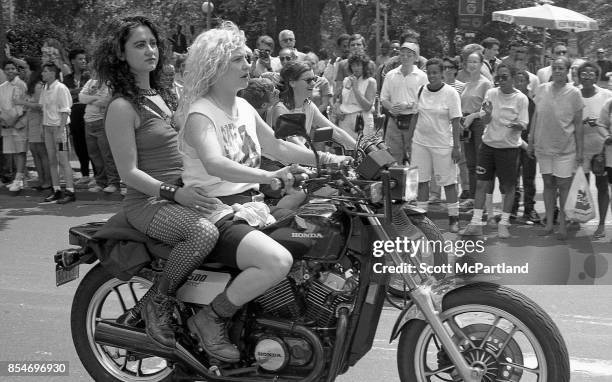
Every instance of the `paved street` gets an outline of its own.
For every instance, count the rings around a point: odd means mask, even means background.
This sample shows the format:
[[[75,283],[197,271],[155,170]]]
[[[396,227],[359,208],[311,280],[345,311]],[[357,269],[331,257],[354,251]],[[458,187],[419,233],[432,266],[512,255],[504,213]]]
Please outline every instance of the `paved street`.
[[[68,247],[67,238],[67,227],[86,222],[105,219],[118,210],[117,202],[100,200],[79,202],[66,205],[34,205],[34,198],[0,196],[0,250],[2,257],[2,268],[0,280],[0,321],[2,325],[0,332],[0,360],[66,360],[70,362],[70,377],[44,378],[53,381],[79,381],[90,380],[73,349],[69,326],[69,315],[72,298],[77,285],[73,282],[60,288],[55,287],[52,257],[57,249]],[[602,382],[612,380],[612,307],[610,303],[612,285],[599,285],[545,286],[531,285],[514,287],[540,304],[552,317],[562,332],[570,352],[573,382]],[[502,242],[491,235],[486,251],[492,253],[503,253],[532,258],[549,253],[586,256],[609,251],[612,234],[609,229],[607,239],[591,244],[588,235],[595,228],[587,225],[573,232],[567,243],[560,243],[551,238],[541,238],[531,234],[538,230],[528,226],[513,226],[514,231],[520,233],[520,237],[507,242]],[[399,381],[396,366],[396,343],[389,344],[388,339],[398,311],[389,306],[383,312],[372,351],[346,374],[337,379],[342,382]],[[44,379],[23,377],[15,381],[40,381]],[[445,219],[436,221],[445,229]]]

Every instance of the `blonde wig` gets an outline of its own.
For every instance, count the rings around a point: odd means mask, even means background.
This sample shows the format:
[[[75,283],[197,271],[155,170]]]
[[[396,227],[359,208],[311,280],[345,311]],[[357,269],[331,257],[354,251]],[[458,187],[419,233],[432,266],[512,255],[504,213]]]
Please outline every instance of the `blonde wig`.
[[[179,103],[177,118],[177,123],[182,127],[186,121],[191,104],[206,95],[210,89],[228,70],[230,65],[232,52],[238,48],[246,46],[244,33],[232,21],[223,21],[218,27],[201,33],[189,48],[184,71],[184,91]]]

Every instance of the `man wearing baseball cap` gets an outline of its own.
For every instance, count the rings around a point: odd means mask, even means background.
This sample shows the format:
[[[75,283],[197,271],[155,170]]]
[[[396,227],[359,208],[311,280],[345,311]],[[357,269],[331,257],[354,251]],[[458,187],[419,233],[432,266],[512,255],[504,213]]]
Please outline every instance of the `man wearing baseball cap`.
[[[410,156],[409,152],[411,145],[408,134],[411,121],[417,111],[418,92],[420,88],[428,83],[427,75],[414,65],[419,56],[419,45],[412,42],[404,42],[400,47],[399,57],[402,65],[387,73],[381,91],[380,97],[382,106],[388,110],[391,117],[388,124],[385,139],[391,153],[400,164],[404,163]]]
[[[596,53],[597,57],[597,61],[596,62],[599,66],[601,68],[600,77],[598,82],[598,86],[607,89],[608,87],[609,75],[608,77],[607,73],[612,72],[612,61],[606,58],[605,51],[603,48],[599,48]]]

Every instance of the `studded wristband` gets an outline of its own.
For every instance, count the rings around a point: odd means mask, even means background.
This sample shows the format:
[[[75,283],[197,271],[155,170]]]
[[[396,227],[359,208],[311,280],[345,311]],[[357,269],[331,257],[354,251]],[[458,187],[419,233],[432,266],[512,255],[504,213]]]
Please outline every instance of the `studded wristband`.
[[[173,185],[166,183],[162,183],[160,186],[159,195],[161,198],[172,201],[175,201],[175,195],[179,187],[175,185]]]

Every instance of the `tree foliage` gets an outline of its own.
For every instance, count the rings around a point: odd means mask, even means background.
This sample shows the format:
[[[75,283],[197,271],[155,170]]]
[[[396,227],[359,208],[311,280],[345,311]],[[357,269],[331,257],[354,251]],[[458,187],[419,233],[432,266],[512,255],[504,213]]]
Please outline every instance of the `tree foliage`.
[[[45,37],[59,38],[69,48],[79,46],[90,48],[95,44],[105,24],[113,17],[130,13],[142,13],[150,16],[160,25],[167,36],[171,36],[179,24],[183,26],[183,32],[191,36],[190,29],[195,35],[206,27],[206,18],[201,9],[202,0],[15,0],[15,22],[8,36],[16,54],[23,55],[36,53]],[[374,54],[376,29],[377,25],[383,38],[383,21],[376,22],[376,0],[216,0],[213,19],[228,19],[237,23],[245,32],[250,46],[254,46],[255,39],[265,33],[276,40],[281,29],[293,29],[296,35],[298,48],[308,45],[316,51],[322,48],[332,53],[335,48],[335,39],[342,33],[361,33],[367,40],[370,55]],[[474,32],[473,42],[477,42],[488,36],[497,37],[502,43],[502,52],[512,40],[521,40],[535,47],[542,43],[542,31],[491,21],[491,11],[533,6],[533,0],[485,0],[485,14],[483,27],[475,31],[457,29],[457,0],[379,0],[388,10],[388,38],[399,39],[408,29],[418,33],[423,55],[428,56],[454,53],[453,37],[457,33]],[[612,4],[607,0],[557,0],[555,5],[570,8],[594,18],[600,22],[600,31],[577,34],[581,54],[588,54],[598,47],[612,49]],[[555,40],[567,40],[567,32],[549,31],[548,46]]]

